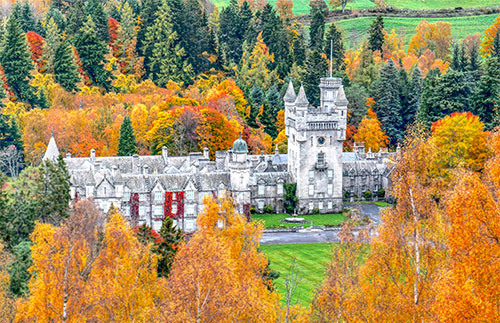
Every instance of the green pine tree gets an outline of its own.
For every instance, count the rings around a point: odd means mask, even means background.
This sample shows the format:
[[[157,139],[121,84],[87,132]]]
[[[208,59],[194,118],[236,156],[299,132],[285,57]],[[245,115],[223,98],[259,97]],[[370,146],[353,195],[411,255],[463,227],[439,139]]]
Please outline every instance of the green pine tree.
[[[146,37],[146,41],[143,49],[143,53],[150,56],[148,64],[145,63],[146,70],[149,71],[149,76],[154,82],[160,86],[166,86],[169,80],[177,82],[192,83],[193,71],[192,67],[186,59],[185,51],[178,41],[177,33],[173,30],[171,21],[172,17],[167,1],[163,0],[157,15],[154,26],[149,27]]]
[[[295,63],[299,66],[303,66],[305,64],[306,56],[306,42],[304,38],[305,33],[302,25],[298,24],[292,29],[299,31],[298,34],[291,31],[289,37],[292,43],[292,48],[291,52],[292,58],[293,63]]]
[[[23,241],[16,245],[12,247],[12,253],[14,257],[12,264],[9,269],[9,273],[11,281],[9,286],[10,290],[14,295],[21,296],[25,296],[29,293],[29,288],[28,284],[31,277],[31,275],[28,269],[32,266],[31,248],[32,244],[28,239],[27,241]]]
[[[344,61],[344,55],[345,51],[344,48],[343,35],[333,22],[329,27],[326,34],[326,38],[324,48],[324,54],[325,52],[330,59],[330,49],[332,49],[332,58],[333,64],[332,66],[334,71],[343,71],[345,66]]]
[[[449,67],[455,70],[461,70],[460,53],[460,48],[458,44],[454,44],[453,47],[452,61]]]
[[[97,86],[102,87],[108,91],[111,87],[111,82],[112,74],[104,68],[105,55],[108,53],[108,45],[102,40],[101,40],[96,31],[94,22],[90,16],[88,16],[87,20],[79,31],[75,38],[75,46],[79,54],[82,67],[89,79]]]
[[[55,5],[54,7],[54,3],[52,3],[46,15],[45,20],[45,21],[49,22],[52,18],[56,24],[59,30],[65,30],[66,26],[65,16],[62,13]]]
[[[32,77],[31,72],[34,67],[28,47],[27,41],[24,33],[21,29],[16,15],[11,15],[8,21],[0,55],[0,64],[3,68],[8,86],[19,101],[28,103],[32,105],[36,105],[37,99],[30,84]]]
[[[313,50],[308,53],[304,67],[306,71],[302,78],[305,91],[307,97],[310,103],[314,106],[319,106],[320,102],[320,91],[319,86],[320,82],[320,78],[326,76],[328,71],[328,62],[323,58],[318,50]]]
[[[250,93],[250,112],[246,120],[249,127],[258,128],[257,117],[261,107],[264,103],[265,102],[265,98],[263,90],[258,86],[254,85],[251,90]]]
[[[159,255],[159,258],[157,267],[158,275],[161,277],[167,277],[169,273],[178,249],[179,244],[183,242],[183,235],[181,229],[173,225],[173,219],[167,216],[163,221],[162,226],[159,233],[161,238],[161,242],[154,244],[153,248],[153,252]]]
[[[490,130],[497,126],[496,121],[498,121],[498,116],[500,116],[500,64],[496,58],[497,57],[488,57],[484,63],[483,72],[476,90],[472,97],[472,112],[480,118],[484,123],[487,129]]]
[[[74,91],[78,91],[77,84],[81,81],[80,76],[72,48],[66,41],[60,43],[55,52],[54,59],[54,65],[53,69],[54,75],[56,82],[60,84],[66,91],[70,92]]]
[[[273,69],[277,69],[278,74],[282,77],[286,76],[288,73],[292,63],[289,56],[288,33],[283,25],[279,16],[275,9],[268,3],[263,9],[260,15],[262,32],[262,36],[265,44],[268,45],[270,53],[274,55],[274,61],[269,68]]]
[[[439,82],[439,78],[441,74],[440,70],[437,68],[428,72],[423,82],[423,88],[421,97],[421,101],[417,113],[416,118],[418,123],[430,129],[430,127],[435,118],[432,117],[432,112],[434,103],[437,99],[438,94],[437,94]]]
[[[127,115],[123,121],[120,130],[120,136],[117,155],[120,156],[131,156],[138,153],[136,140],[133,127],[130,119]]]
[[[79,34],[80,30],[87,20],[87,16],[85,12],[83,4],[83,0],[76,0],[71,6],[67,15],[66,26],[66,35],[72,39]]]
[[[264,131],[273,138],[276,138],[277,134],[277,129],[276,124],[277,118],[277,114],[279,107],[279,103],[281,100],[277,87],[274,85],[269,88],[266,94],[266,100],[263,108],[263,112],[260,118],[261,123],[264,125]]]
[[[402,119],[402,110],[400,94],[400,85],[399,74],[391,58],[389,59],[382,69],[379,77],[372,85],[371,94],[375,101],[374,112],[376,112],[379,120],[392,145],[395,145],[404,138],[404,131]]]
[[[26,1],[21,2],[17,2],[14,4],[12,14],[17,16],[21,29],[25,32],[32,31],[37,33],[43,36],[43,29],[41,25],[34,15],[30,2]]]
[[[419,110],[423,88],[423,79],[420,70],[417,66],[413,71],[411,75],[411,79],[409,83],[408,96],[408,100],[406,105],[403,105],[403,121],[405,128],[406,128],[415,121],[417,111]]]
[[[353,82],[349,87],[345,87],[345,93],[348,100],[348,105],[349,115],[348,124],[354,125],[357,128],[359,124],[367,112],[368,108],[366,105],[366,100],[368,96],[367,91],[365,87],[355,82]]]
[[[89,0],[84,8],[86,15],[90,15],[95,25],[95,29],[101,40],[107,43],[110,39],[108,23],[109,17],[105,10],[105,9],[101,1],[97,0]]]
[[[161,1],[159,0],[143,0],[140,12],[141,22],[139,26],[140,28],[137,34],[137,42],[136,47],[137,51],[140,56],[144,56],[144,63],[145,67],[149,65],[148,63],[148,56],[145,55],[143,51],[146,38],[146,34],[149,27],[154,25],[154,22],[156,18],[156,12],[158,11]],[[149,72],[146,68],[146,75],[149,75]]]
[[[54,73],[54,59],[56,51],[59,46],[61,42],[61,37],[58,26],[53,18],[50,18],[46,26],[46,36],[45,41],[43,45],[43,53],[41,59],[42,62],[44,62],[43,67],[41,71],[52,74]]]
[[[310,42],[309,47],[312,51],[316,51],[321,52],[323,48],[325,28],[325,20],[326,14],[328,10],[324,1],[310,0],[311,14],[311,19],[309,32],[310,38]]]
[[[242,30],[241,18],[237,0],[230,0],[230,4],[222,10],[219,20],[219,28],[218,35],[220,50],[225,60],[228,65],[239,63],[243,53],[243,46],[245,30]]]
[[[500,64],[500,32],[497,32],[494,38],[494,40],[492,46],[492,51],[491,55],[494,57],[496,57]]]
[[[380,51],[381,54],[382,52],[382,46],[384,43],[384,34],[383,32],[384,28],[384,24],[382,16],[377,16],[377,17],[373,22],[370,28],[369,33],[369,41],[370,49],[373,51]]]

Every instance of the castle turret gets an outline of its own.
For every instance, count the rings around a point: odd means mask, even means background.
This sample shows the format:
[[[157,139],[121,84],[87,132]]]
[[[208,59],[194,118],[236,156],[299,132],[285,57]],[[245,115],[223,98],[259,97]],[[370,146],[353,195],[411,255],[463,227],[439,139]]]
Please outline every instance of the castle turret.
[[[294,103],[294,104],[298,111],[299,110],[307,110],[308,105],[309,107],[309,102],[306,95],[303,85],[301,83],[301,86],[299,90],[299,92]]]
[[[51,136],[46,151],[42,159],[43,160],[56,161],[59,156],[59,151],[56,142],[54,138],[53,132],[52,131]]]
[[[229,164],[231,188],[233,198],[236,203],[239,212],[243,212],[243,205],[250,203],[250,199],[251,195],[250,190],[250,164],[248,161],[248,147],[246,142],[241,137],[241,132],[239,138],[233,143],[232,158]]]

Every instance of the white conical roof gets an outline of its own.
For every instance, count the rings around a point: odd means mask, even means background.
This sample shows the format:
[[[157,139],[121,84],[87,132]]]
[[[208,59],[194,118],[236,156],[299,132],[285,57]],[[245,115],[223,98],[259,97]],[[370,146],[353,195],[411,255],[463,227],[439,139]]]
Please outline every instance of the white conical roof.
[[[296,93],[295,93],[293,84],[291,79],[290,79],[288,87],[283,99],[286,102],[291,103],[295,102],[296,97]]]
[[[307,99],[303,85],[301,85],[300,89],[295,101],[295,104],[299,106],[308,106],[309,104],[308,99]]]
[[[57,159],[59,155],[59,151],[55,140],[53,134],[52,134],[48,145],[45,153],[42,160],[49,160],[53,161],[57,160]]]

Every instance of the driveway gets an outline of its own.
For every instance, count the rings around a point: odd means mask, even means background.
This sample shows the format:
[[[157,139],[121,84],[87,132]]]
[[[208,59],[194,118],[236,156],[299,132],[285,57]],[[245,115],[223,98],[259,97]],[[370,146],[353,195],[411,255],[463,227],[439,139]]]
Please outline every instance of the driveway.
[[[268,244],[288,244],[311,243],[324,243],[339,242],[338,231],[326,231],[315,229],[305,229],[298,232],[264,232],[261,239],[261,244],[265,245]],[[347,203],[343,206],[350,208],[356,208],[363,214],[367,215],[372,221],[375,226],[380,223],[380,215],[379,213],[382,208],[374,204],[368,203]]]

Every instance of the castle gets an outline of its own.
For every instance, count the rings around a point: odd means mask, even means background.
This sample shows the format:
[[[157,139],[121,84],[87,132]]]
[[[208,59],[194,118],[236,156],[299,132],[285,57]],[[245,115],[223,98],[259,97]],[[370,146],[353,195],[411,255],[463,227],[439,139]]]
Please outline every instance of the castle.
[[[277,150],[272,155],[249,155],[247,144],[241,137],[234,142],[232,150],[216,152],[214,161],[210,160],[208,149],[185,156],[169,156],[166,148],[161,149],[163,154],[156,156],[96,157],[93,149],[88,157],[76,158],[68,154],[64,158],[70,175],[72,198],[92,198],[102,210],[107,211],[111,205],[117,206],[130,219],[134,214],[138,223],[146,223],[158,231],[165,216],[173,216],[184,231],[195,231],[197,214],[202,211],[204,196],[231,194],[240,213],[252,206],[259,212],[271,208],[276,212],[284,212],[284,183],[296,183],[296,195],[298,199],[297,212],[302,214],[315,212],[332,213],[341,211],[344,199],[363,196],[367,191],[376,192],[390,185],[390,155],[387,150],[376,153],[365,152],[363,145],[356,145],[353,152],[342,152],[346,133],[347,101],[340,78],[328,77],[320,79],[321,101],[319,108],[310,106],[303,87],[296,93],[291,81],[284,97],[286,134],[288,138],[288,154],[280,154]],[[52,136],[43,159],[55,159],[60,153]]]

